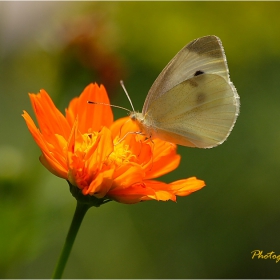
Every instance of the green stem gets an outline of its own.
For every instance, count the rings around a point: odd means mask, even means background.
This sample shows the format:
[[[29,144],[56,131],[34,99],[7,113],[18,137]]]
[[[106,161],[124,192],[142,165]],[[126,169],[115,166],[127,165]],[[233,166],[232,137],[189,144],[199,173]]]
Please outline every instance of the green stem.
[[[78,231],[85,215],[87,211],[91,206],[89,204],[85,204],[78,201],[77,202],[76,209],[74,214],[70,228],[68,234],[66,238],[65,243],[54,272],[52,278],[53,279],[61,279],[64,269],[71,251],[74,242]]]

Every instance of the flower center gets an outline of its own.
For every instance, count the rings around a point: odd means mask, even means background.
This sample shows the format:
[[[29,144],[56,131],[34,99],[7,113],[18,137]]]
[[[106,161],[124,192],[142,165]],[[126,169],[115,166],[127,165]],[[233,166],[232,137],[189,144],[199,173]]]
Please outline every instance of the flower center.
[[[90,133],[80,134],[75,144],[75,148],[70,158],[69,166],[68,179],[73,185],[77,185],[80,187],[87,186],[90,182],[94,176],[96,169],[91,167],[91,156],[94,150],[93,147],[96,142],[98,136],[98,132],[88,132]],[[91,170],[91,172],[88,171]]]
[[[136,155],[132,153],[127,143],[126,145],[124,141],[119,142],[119,140],[120,139],[116,138],[114,140],[114,149],[113,151],[108,158],[108,164],[114,164],[117,166],[121,165],[121,164],[130,162],[131,161],[135,161],[136,157]]]

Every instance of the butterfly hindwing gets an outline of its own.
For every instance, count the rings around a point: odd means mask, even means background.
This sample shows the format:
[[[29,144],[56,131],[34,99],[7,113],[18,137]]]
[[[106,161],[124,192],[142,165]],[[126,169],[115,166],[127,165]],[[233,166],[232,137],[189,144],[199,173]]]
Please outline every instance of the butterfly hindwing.
[[[209,148],[220,144],[226,139],[234,124],[237,116],[237,102],[232,92],[231,86],[220,76],[216,74],[201,74],[185,81],[179,84],[151,103],[149,109],[146,113],[145,118],[147,125],[152,123],[154,135],[167,141],[183,145],[204,148]]]

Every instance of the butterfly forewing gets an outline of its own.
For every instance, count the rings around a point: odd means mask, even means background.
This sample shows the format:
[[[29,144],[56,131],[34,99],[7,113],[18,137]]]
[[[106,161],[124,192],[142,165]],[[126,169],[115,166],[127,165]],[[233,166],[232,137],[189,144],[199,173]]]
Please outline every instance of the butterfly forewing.
[[[180,51],[177,54],[168,64],[163,70],[155,81],[150,90],[145,101],[142,112],[144,115],[148,110],[150,104],[175,86],[193,77],[202,73],[217,74],[223,77],[229,83],[229,78],[228,69],[225,54],[220,39],[215,36],[205,36],[191,42]]]

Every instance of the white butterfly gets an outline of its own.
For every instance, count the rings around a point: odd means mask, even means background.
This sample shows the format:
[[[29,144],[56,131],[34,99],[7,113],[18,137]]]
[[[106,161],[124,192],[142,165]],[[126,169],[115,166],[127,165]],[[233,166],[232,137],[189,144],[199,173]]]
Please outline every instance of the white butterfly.
[[[147,95],[143,108],[142,113],[134,112],[130,114],[131,119],[137,123],[142,132],[148,137],[155,138],[159,138],[166,141],[185,146],[203,148],[210,148],[218,145],[224,142],[230,133],[234,125],[239,112],[240,103],[238,94],[229,77],[229,73],[226,58],[222,44],[219,38],[215,36],[205,36],[192,41],[181,50],[177,54],[168,64],[163,70],[155,81]]]

